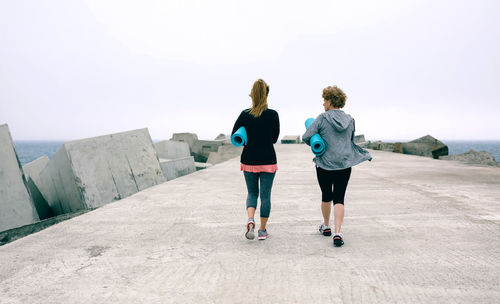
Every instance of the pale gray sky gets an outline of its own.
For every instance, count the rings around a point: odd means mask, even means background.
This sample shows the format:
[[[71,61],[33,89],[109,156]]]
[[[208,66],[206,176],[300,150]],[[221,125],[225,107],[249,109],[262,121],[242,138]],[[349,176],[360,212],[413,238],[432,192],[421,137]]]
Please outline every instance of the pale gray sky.
[[[241,110],[252,105],[248,96],[254,79],[263,78],[270,84],[269,106],[280,113],[282,135],[303,134],[305,119],[322,113],[322,88],[335,84],[344,89],[348,97],[345,111],[356,119],[357,134],[365,134],[367,139],[412,139],[429,134],[441,139],[500,139],[500,1],[442,1],[436,0],[400,1],[186,1],[18,1],[0,0],[0,124],[7,123],[15,140],[40,139],[77,139],[147,127],[154,139],[169,139],[174,132],[194,132],[202,139],[213,139],[220,133],[229,133]]]

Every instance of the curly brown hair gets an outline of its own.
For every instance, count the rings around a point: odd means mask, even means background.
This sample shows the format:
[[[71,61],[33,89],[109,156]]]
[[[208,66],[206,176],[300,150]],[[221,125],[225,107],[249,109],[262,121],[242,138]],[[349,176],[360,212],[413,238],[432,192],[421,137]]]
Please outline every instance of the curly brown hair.
[[[329,86],[323,89],[322,97],[326,100],[330,101],[331,105],[336,108],[343,108],[345,105],[347,97],[345,93],[341,89],[336,86]]]

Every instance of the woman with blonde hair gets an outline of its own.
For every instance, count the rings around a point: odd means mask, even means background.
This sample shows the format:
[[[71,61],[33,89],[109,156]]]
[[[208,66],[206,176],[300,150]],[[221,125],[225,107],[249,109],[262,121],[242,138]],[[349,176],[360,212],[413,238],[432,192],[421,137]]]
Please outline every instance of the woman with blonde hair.
[[[256,210],[258,197],[260,193],[261,203],[260,208],[260,227],[258,231],[258,240],[265,240],[268,236],[266,225],[269,217],[271,206],[271,190],[277,166],[276,154],[273,145],[277,141],[280,131],[279,117],[276,111],[268,108],[267,98],[269,93],[269,87],[264,80],[258,79],[253,85],[250,95],[252,102],[252,107],[242,111],[235,123],[231,135],[232,135],[241,127],[245,128],[247,136],[246,144],[241,155],[241,163],[240,170],[243,172],[247,187],[248,193],[246,204],[248,218],[245,235],[247,239],[255,239],[254,231],[255,225],[254,215]],[[259,180],[260,182],[260,192],[259,191]]]
[[[347,98],[344,92],[336,86],[328,86],[323,91],[323,105],[325,112],[319,115],[309,127],[302,137],[303,140],[308,146],[313,135],[319,134],[325,143],[325,151],[321,156],[317,156],[312,160],[315,164],[318,182],[322,193],[322,198],[321,209],[324,221],[319,227],[319,232],[326,236],[331,236],[330,220],[331,206],[332,200],[334,205],[334,218],[335,232],[332,243],[336,246],[341,246],[345,243],[343,235],[340,231],[344,216],[344,198],[347,186],[351,173],[351,167],[364,161],[372,159],[368,151],[363,149],[354,143],[355,125],[355,121],[351,116],[340,109],[344,107]]]

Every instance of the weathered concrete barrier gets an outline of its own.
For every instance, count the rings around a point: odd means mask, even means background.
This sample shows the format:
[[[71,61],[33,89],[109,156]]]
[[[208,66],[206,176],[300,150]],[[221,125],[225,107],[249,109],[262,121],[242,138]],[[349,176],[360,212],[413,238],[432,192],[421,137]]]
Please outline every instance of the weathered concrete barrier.
[[[198,140],[197,134],[193,133],[174,133],[171,139],[171,140],[176,141],[184,142],[188,144],[190,148],[190,151],[192,151],[193,145],[195,141],[199,141]]]
[[[207,160],[207,163],[213,164],[217,164],[228,160],[241,155],[243,148],[243,146],[239,147],[236,147],[232,145],[228,144],[225,144],[219,147],[217,152],[210,152],[209,156]]]
[[[40,177],[40,175],[42,171],[50,161],[48,157],[44,155],[33,161],[22,166],[26,179],[28,179],[28,177],[31,177],[34,181],[38,181]]]
[[[54,216],[54,212],[53,212],[51,207],[49,206],[47,201],[43,195],[40,191],[36,183],[30,176],[27,181],[27,187],[31,195],[35,207],[40,220],[42,220],[50,218]]]
[[[393,152],[407,154],[423,156],[430,157],[437,159],[441,156],[448,155],[448,147],[444,143],[429,135],[414,140],[407,143],[395,143]]]
[[[54,215],[51,209],[46,200],[41,193],[38,187],[40,183],[40,175],[43,170],[49,162],[49,158],[47,156],[43,156],[23,166],[23,170],[27,181],[27,186],[32,198],[37,212],[40,220],[43,220],[51,217]]]
[[[219,147],[224,144],[228,142],[228,140],[224,134],[219,135],[219,136],[223,135],[223,139],[213,140],[198,140],[198,136],[193,133],[174,133],[171,140],[185,142],[189,144],[191,156],[193,156],[195,161],[204,163],[207,162],[210,152],[217,152]]]
[[[366,142],[364,134],[360,134],[362,135],[357,135],[354,137],[354,141],[356,144],[361,143],[362,143]]]
[[[281,143],[284,144],[297,144],[301,143],[300,135],[286,135],[281,139]]]
[[[95,208],[131,195],[137,192],[165,181],[153,143],[147,129],[141,129],[68,142],[59,149],[41,173],[39,189],[56,215],[84,209]]]
[[[16,228],[24,225],[31,224],[39,220],[33,201],[28,191],[24,174],[16,153],[8,125],[0,125],[0,231]]]
[[[159,141],[154,144],[157,154],[160,159],[173,159],[182,158],[190,156],[190,148],[188,143],[184,142],[177,141],[171,140],[165,140],[163,141]]]
[[[375,150],[391,151],[392,153],[394,150],[394,143],[390,143],[379,141],[374,141],[376,142],[371,142],[365,147],[367,148]]]
[[[354,138],[354,142],[359,146],[363,148],[365,148],[371,143],[368,141],[366,141],[365,137],[362,133],[361,135],[356,135]]]
[[[196,171],[197,171],[209,168],[213,166],[212,164],[208,163],[199,162],[195,162]]]
[[[170,159],[164,159],[160,158],[160,164],[163,174],[168,182],[169,181],[182,176],[195,172],[196,170],[194,159],[192,156],[187,156],[182,158]]]
[[[211,152],[217,152],[220,146],[224,145],[224,140],[198,140],[193,143],[192,150],[192,155],[194,158],[196,162],[207,162],[207,160]]]
[[[468,164],[483,165],[487,166],[500,167],[500,166],[495,159],[489,152],[485,151],[476,151],[472,149],[469,152],[461,154],[457,154],[444,156],[440,156],[439,159],[446,160],[454,160],[462,162]]]

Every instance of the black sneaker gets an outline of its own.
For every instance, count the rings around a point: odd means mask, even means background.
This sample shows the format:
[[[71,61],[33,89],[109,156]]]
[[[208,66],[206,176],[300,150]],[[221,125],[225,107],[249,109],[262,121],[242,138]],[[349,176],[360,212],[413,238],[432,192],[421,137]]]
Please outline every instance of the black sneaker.
[[[333,238],[333,242],[334,246],[339,247],[343,245],[344,245],[343,236],[343,234],[341,233],[337,233],[339,234],[335,234]]]
[[[319,227],[319,232],[323,234],[325,236],[331,236],[331,228],[329,226],[325,226],[323,222]]]

